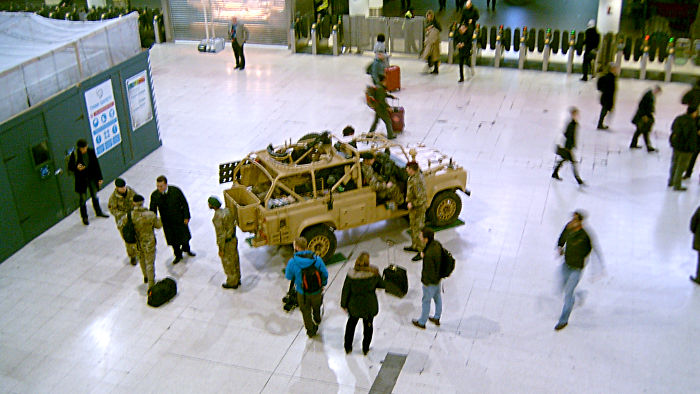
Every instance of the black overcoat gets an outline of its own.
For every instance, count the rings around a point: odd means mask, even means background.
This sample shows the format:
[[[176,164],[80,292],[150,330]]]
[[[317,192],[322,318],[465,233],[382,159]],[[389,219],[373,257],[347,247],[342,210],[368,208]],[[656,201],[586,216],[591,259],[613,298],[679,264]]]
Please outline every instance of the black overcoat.
[[[614,103],[614,99],[616,88],[616,77],[613,73],[609,72],[602,76],[601,76],[598,82],[598,89],[601,93],[600,102],[602,106],[612,110]]]
[[[100,166],[96,155],[94,149],[88,147],[86,154],[84,155],[79,152],[78,148],[72,153],[71,153],[68,165],[68,170],[74,173],[75,180],[75,191],[78,193],[86,193],[89,179],[96,182],[103,179]],[[85,156],[88,156],[88,164],[84,170],[79,172],[76,165],[81,164],[85,165]]]
[[[350,316],[361,318],[369,318],[378,315],[378,302],[375,291],[378,288],[384,288],[384,283],[381,277],[377,273],[370,271],[359,271],[352,268],[348,273],[344,282],[341,294],[341,307],[347,309]]]
[[[191,236],[188,225],[184,223],[184,219],[190,219],[190,214],[187,201],[181,190],[177,186],[168,185],[166,193],[162,193],[156,190],[151,194],[150,201],[150,210],[160,215],[162,222],[165,237],[168,245],[182,244],[187,243]]]

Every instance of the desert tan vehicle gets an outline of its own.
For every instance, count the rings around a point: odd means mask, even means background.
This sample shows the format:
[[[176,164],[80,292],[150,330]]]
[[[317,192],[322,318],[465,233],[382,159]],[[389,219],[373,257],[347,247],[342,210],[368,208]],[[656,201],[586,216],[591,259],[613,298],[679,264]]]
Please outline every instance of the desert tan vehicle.
[[[404,204],[393,210],[388,209],[371,189],[363,185],[360,154],[372,151],[378,157],[373,168],[387,180],[391,180],[406,192],[406,163],[414,159],[420,165],[426,182],[428,199],[431,203],[426,215],[427,222],[437,226],[445,226],[457,220],[463,206],[456,190],[469,194],[466,188],[467,172],[446,155],[421,145],[403,146],[380,136],[362,135],[346,143],[327,132],[303,136],[299,141],[251,153],[240,161],[220,165],[220,183],[234,182],[224,193],[226,206],[233,212],[242,231],[252,233],[251,246],[291,244],[296,236],[304,236],[309,242],[309,248],[326,261],[334,255],[337,241],[334,232],[407,215]]]

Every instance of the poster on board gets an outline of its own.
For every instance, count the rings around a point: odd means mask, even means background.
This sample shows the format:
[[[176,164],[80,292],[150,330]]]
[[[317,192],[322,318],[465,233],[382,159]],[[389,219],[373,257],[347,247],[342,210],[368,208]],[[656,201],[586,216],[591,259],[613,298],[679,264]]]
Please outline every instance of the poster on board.
[[[138,128],[152,120],[153,116],[150,91],[147,73],[145,70],[137,74],[126,80],[127,92],[128,101],[129,105],[132,130],[136,131]]]
[[[85,98],[93,143],[97,158],[121,143],[121,138],[111,79],[109,79],[104,82],[90,89],[85,92]]]

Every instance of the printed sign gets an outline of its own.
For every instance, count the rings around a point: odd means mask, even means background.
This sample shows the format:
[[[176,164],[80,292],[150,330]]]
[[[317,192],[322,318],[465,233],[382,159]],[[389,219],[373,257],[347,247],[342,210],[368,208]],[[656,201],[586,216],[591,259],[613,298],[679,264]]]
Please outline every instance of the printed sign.
[[[126,80],[127,92],[132,128],[134,131],[143,125],[149,122],[153,117],[150,92],[147,74],[145,70]]]
[[[121,138],[111,79],[110,79],[97,86],[86,91],[85,98],[95,152],[97,157],[99,157],[121,143]]]

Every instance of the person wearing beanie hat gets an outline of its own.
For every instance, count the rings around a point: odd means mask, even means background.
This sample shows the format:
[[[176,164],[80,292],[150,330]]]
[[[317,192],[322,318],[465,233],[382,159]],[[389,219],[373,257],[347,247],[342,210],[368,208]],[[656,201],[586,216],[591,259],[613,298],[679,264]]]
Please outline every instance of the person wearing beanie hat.
[[[161,219],[156,216],[156,214],[144,207],[144,197],[136,193],[132,198],[133,202],[133,208],[131,215],[136,234],[136,244],[139,257],[139,262],[144,278],[144,283],[148,284],[147,290],[155,284],[155,269],[154,265],[156,253],[156,240],[154,232],[155,228],[162,228],[162,224]],[[126,224],[127,216],[124,216],[120,222],[122,227]]]
[[[136,193],[131,187],[127,186],[125,180],[121,178],[117,178],[115,181],[115,188],[109,199],[108,208],[115,220],[119,233],[122,234],[123,224],[121,227],[119,224],[122,220],[133,208],[133,198]],[[135,243],[127,243],[125,240],[125,246],[131,265],[137,265],[137,251]]]
[[[223,269],[227,279],[221,286],[225,289],[237,289],[240,284],[240,270],[239,257],[237,249],[236,224],[236,220],[227,207],[222,207],[221,201],[215,196],[208,197],[209,208],[214,210],[214,215],[212,219],[216,235],[216,241],[218,248],[218,254],[221,259]]]
[[[589,20],[585,34],[584,44],[585,48],[582,65],[582,81],[587,81],[589,72],[593,78],[595,75],[595,67],[591,68],[591,63],[595,60],[600,40],[600,35],[597,30],[595,24],[595,20]]]

